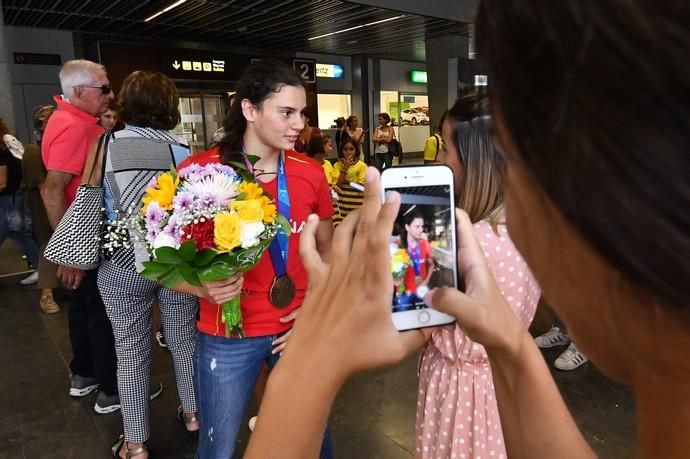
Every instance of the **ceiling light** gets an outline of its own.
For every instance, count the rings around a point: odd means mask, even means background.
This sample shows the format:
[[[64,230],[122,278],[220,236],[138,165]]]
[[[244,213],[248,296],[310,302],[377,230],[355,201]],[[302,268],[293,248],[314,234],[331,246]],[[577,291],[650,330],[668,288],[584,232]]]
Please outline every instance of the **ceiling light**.
[[[350,31],[375,25],[392,21],[406,17],[408,15],[400,15],[389,18],[360,25],[329,33],[309,38],[308,37],[308,41],[310,41]]]
[[[179,0],[174,3],[163,9],[155,13],[149,17],[144,20],[146,22],[150,21],[155,18],[164,13],[169,11],[178,6],[186,2],[188,0]]]

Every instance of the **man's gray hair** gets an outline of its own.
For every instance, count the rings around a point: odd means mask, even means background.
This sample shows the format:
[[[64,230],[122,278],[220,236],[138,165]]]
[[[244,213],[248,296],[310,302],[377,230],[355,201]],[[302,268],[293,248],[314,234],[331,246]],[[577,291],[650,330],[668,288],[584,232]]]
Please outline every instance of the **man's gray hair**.
[[[68,60],[63,66],[59,73],[59,77],[63,94],[68,100],[73,96],[73,91],[74,87],[82,85],[91,85],[94,79],[94,74],[100,72],[107,73],[103,65],[87,60]]]

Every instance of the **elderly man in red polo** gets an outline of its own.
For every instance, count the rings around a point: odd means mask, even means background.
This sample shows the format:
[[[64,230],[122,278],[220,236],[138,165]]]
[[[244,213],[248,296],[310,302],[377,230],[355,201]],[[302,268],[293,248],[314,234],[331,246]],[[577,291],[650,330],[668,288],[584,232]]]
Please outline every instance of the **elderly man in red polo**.
[[[50,118],[44,133],[41,148],[47,174],[41,193],[50,225],[55,229],[67,208],[74,199],[88,155],[92,147],[104,130],[98,123],[98,116],[106,111],[109,103],[114,97],[105,69],[102,65],[86,60],[72,60],[65,63],[59,74],[63,95],[54,97],[58,108]],[[84,397],[98,388],[104,395],[104,399],[117,399],[116,365],[113,332],[97,287],[96,278],[97,270],[84,271],[60,266],[58,276],[68,288],[73,289],[69,312],[69,329],[73,355],[70,365],[71,374],[70,397]],[[99,396],[94,409],[102,413],[116,411],[120,406],[99,406]]]

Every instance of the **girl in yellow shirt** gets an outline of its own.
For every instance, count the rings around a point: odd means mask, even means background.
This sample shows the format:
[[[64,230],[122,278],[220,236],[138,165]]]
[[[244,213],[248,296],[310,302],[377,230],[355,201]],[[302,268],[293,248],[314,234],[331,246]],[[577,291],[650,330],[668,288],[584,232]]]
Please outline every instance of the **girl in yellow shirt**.
[[[338,194],[338,201],[339,213],[333,216],[334,227],[336,226],[352,211],[360,207],[363,201],[363,193],[349,185],[352,183],[364,184],[366,168],[366,163],[358,159],[358,153],[357,146],[353,140],[349,138],[341,142],[338,162],[334,165],[334,169],[337,174],[336,186],[334,188]]]

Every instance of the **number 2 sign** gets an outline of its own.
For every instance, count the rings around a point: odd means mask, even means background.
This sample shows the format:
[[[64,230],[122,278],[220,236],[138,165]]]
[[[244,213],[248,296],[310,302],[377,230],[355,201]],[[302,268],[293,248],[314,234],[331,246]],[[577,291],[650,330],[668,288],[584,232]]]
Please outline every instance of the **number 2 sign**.
[[[300,77],[307,83],[315,83],[316,81],[315,61],[310,60],[293,59],[293,68]]]

